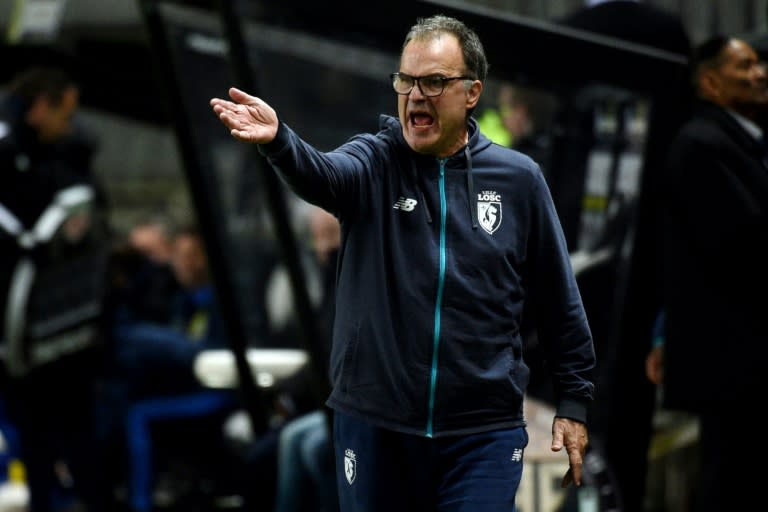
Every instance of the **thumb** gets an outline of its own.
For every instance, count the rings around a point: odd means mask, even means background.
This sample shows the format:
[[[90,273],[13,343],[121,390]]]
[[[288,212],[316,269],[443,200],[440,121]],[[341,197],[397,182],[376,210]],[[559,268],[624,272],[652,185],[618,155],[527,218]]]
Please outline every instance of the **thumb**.
[[[232,86],[229,90],[229,95],[232,100],[237,103],[243,103],[251,97],[248,94],[241,90]]]

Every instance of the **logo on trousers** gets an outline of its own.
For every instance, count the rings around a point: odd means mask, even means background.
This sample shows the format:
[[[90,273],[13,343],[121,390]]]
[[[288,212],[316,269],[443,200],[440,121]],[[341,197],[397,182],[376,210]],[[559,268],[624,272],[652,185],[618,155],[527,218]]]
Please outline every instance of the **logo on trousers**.
[[[344,466],[344,470],[347,481],[351,485],[355,479],[356,475],[356,456],[353,450],[349,449],[345,449]]]

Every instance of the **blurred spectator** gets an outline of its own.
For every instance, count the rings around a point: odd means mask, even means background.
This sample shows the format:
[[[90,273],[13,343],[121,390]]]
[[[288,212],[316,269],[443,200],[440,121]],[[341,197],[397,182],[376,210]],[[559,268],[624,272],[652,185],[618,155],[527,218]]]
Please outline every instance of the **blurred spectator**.
[[[484,111],[479,120],[480,126],[494,142],[515,149],[532,157],[541,166],[546,175],[550,157],[553,123],[556,107],[556,99],[545,92],[531,87],[504,82],[499,85],[496,105]]]
[[[59,264],[66,263],[61,254],[38,245],[34,251],[20,242],[33,228],[47,209],[69,192],[95,197],[97,209],[88,208],[70,216],[61,230],[64,242],[61,247],[73,252],[106,225],[101,223],[105,202],[91,169],[91,160],[96,148],[95,141],[76,121],[80,89],[75,79],[64,70],[54,67],[32,67],[15,75],[8,86],[0,114],[0,305],[2,309],[1,332],[5,343],[13,324],[24,324],[25,319],[6,317],[7,311],[16,304],[7,301],[11,281],[22,258],[37,265],[34,280],[51,275]],[[20,433],[21,450],[30,492],[30,512],[53,511],[71,491],[90,510],[97,510],[94,479],[99,470],[94,464],[89,446],[92,430],[92,386],[99,369],[96,354],[91,350],[81,350],[62,356],[20,375],[6,375],[7,365],[3,365],[2,396],[7,401],[10,418]],[[59,276],[56,285],[71,291],[83,292],[79,285],[100,284],[99,268],[93,267],[87,276],[68,273]],[[49,289],[51,300],[63,290]]]
[[[338,509],[334,458],[329,426],[332,421],[331,410],[323,406],[292,419],[281,430],[278,441],[277,464],[277,488],[274,512],[300,512],[306,509],[333,512]],[[309,221],[314,253],[323,278],[323,295],[317,309],[321,349],[325,357],[329,358],[335,306],[335,288],[337,256],[340,243],[340,226],[335,216],[320,208],[314,207]]]
[[[125,324],[148,323],[155,325],[171,325],[174,300],[181,289],[171,266],[174,224],[171,218],[161,213],[147,215],[139,219],[124,238],[114,242],[109,266],[105,321],[106,329],[110,332]],[[105,488],[113,488],[124,478],[125,454],[123,423],[129,401],[134,394],[134,382],[125,376],[126,370],[116,356],[118,352],[112,336],[108,341],[105,370],[97,390],[99,403],[95,443],[101,456]],[[111,492],[105,490],[105,500],[112,500]]]
[[[545,92],[528,87],[520,86],[513,86],[508,84],[502,86],[499,97],[503,124],[512,137],[510,147],[530,156],[538,163],[546,176],[551,158],[553,121],[556,105],[555,98]]]
[[[664,303],[666,322],[664,346],[663,399],[667,409],[688,411],[699,416],[701,492],[695,511],[750,510],[761,500],[762,480],[760,472],[754,470],[754,448],[736,442],[744,436],[747,419],[762,398],[764,386],[764,362],[767,357],[768,324],[764,319],[768,305],[765,290],[768,285],[768,163],[764,130],[758,123],[768,107],[768,76],[753,47],[739,38],[715,36],[696,47],[691,64],[697,99],[691,119],[682,127],[669,149],[664,192]]]
[[[198,381],[194,373],[194,362],[202,350],[228,348],[223,322],[219,312],[203,239],[195,226],[184,226],[173,233],[170,265],[180,288],[167,300],[171,305],[170,315],[165,324],[146,320],[146,315],[137,315],[133,304],[127,305],[132,314],[117,316],[113,327],[115,368],[122,382],[122,398],[111,405],[118,420],[112,422],[125,434],[130,508],[135,511],[147,511],[153,509],[152,496],[161,472],[170,461],[184,461],[189,481],[165,491],[178,494],[173,499],[187,498],[188,492],[197,496],[202,490],[189,482],[227,466],[221,461],[229,455],[223,451],[223,422],[237,406],[234,393],[206,389]],[[145,239],[149,227],[145,224],[131,234],[133,243]],[[148,253],[146,259],[163,254],[164,250]],[[158,232],[147,238],[157,239]]]
[[[193,373],[193,362],[199,351],[208,348],[227,348],[224,329],[216,302],[214,288],[209,276],[208,262],[202,238],[194,227],[184,227],[173,235],[170,265],[179,288],[168,299],[170,306],[165,323],[154,321],[152,315],[160,319],[167,314],[164,310],[152,311],[144,315],[136,314],[138,302],[152,300],[148,295],[141,298],[133,296],[129,307],[133,308],[132,315],[119,316],[114,328],[114,341],[118,365],[132,380],[136,390],[143,389],[152,394],[200,389]],[[146,286],[146,292],[152,291],[151,286]],[[147,262],[157,264],[148,257]]]
[[[172,238],[173,230],[172,223],[170,219],[160,215],[155,215],[138,221],[131,230],[128,237],[129,245],[152,262],[159,265],[168,265],[172,259],[173,253],[173,247]]]
[[[194,373],[194,361],[202,350],[228,347],[210,275],[204,241],[195,226],[185,226],[174,230],[170,220],[160,216],[142,220],[129,232],[127,249],[118,250],[112,274],[112,337],[111,374],[103,386],[100,440],[111,454],[110,480],[113,487],[126,479],[131,490],[130,505],[133,510],[148,510],[154,477],[160,474],[159,461],[170,460],[186,451],[210,462],[225,454],[213,452],[221,447],[222,423],[236,405],[232,394],[210,392],[199,383]],[[195,459],[196,468],[205,468],[206,461]],[[205,449],[200,449],[200,439],[206,439]]]
[[[112,256],[110,316],[113,322],[140,321],[164,324],[170,323],[174,299],[180,288],[171,264],[173,249],[173,233],[175,228],[173,220],[165,215],[159,213],[140,218],[131,229],[124,241],[117,243]]]

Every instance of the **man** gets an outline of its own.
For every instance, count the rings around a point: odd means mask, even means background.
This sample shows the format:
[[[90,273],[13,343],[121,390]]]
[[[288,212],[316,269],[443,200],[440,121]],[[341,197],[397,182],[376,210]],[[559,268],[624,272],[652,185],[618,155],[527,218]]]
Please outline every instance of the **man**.
[[[664,345],[664,407],[694,412],[700,419],[700,443],[701,499],[698,510],[747,510],[760,499],[762,480],[753,468],[753,445],[741,441],[753,433],[744,429],[764,395],[768,332],[765,316],[768,306],[765,290],[768,285],[768,164],[760,120],[768,106],[768,81],[765,69],[751,46],[741,39],[716,36],[697,47],[690,64],[697,95],[696,109],[670,148],[665,207],[665,279],[666,337]]]
[[[27,306],[21,314],[9,301],[11,284],[20,260],[35,261],[34,284],[50,275],[58,268],[71,263],[63,250],[81,246],[82,236],[103,232],[95,229],[104,212],[91,209],[70,217],[60,230],[73,244],[49,246],[41,244],[32,251],[22,241],[33,230],[41,218],[54,219],[43,214],[66,192],[89,190],[96,198],[96,205],[104,206],[90,166],[95,147],[92,139],[76,129],[75,116],[79,103],[79,85],[66,71],[55,67],[33,67],[17,73],[8,85],[0,110],[0,280],[0,337],[4,349],[8,348],[8,339],[14,325],[24,325],[34,308]],[[10,357],[2,360],[2,392],[12,420],[20,432],[22,455],[30,491],[30,512],[52,511],[61,492],[61,480],[54,469],[63,462],[74,478],[74,493],[95,511],[94,498],[98,490],[93,476],[97,473],[88,451],[92,412],[90,398],[98,367],[92,350],[80,350],[26,370],[24,374],[11,370]],[[65,274],[53,283],[46,281],[51,299],[58,306],[55,298],[76,290],[75,304],[91,295],[90,284],[98,286],[98,269],[90,266],[88,276]],[[57,308],[49,306],[37,315],[51,315],[50,319],[38,319],[40,324],[64,320],[60,326],[73,322]]]
[[[439,15],[417,21],[405,38],[398,71],[390,76],[398,99],[399,119],[383,116],[379,133],[358,135],[332,152],[321,153],[300,139],[266,102],[233,88],[228,92],[233,101],[212,98],[212,108],[236,139],[257,144],[277,172],[302,198],[335,214],[342,228],[331,366],[333,388],[327,403],[334,411],[334,441],[341,511],[442,510],[489,511],[512,510],[523,467],[523,452],[528,439],[522,410],[529,370],[522,358],[521,320],[524,302],[530,300],[559,399],[553,426],[552,451],[566,449],[571,467],[561,483],[581,483],[583,459],[587,445],[587,409],[594,390],[590,377],[595,364],[593,342],[551,197],[538,165],[520,153],[491,143],[478,129],[472,114],[483,90],[488,64],[479,37],[459,20]]]
[[[217,484],[231,476],[228,471],[231,461],[223,447],[222,421],[235,410],[236,402],[234,395],[228,391],[206,389],[194,374],[195,361],[203,350],[227,348],[228,343],[209,270],[209,260],[202,235],[194,224],[175,229],[171,242],[170,265],[179,288],[167,299],[170,303],[168,323],[164,324],[154,323],[147,314],[122,316],[113,324],[114,361],[112,386],[101,409],[109,408],[104,424],[116,430],[105,432],[104,443],[117,442],[109,448],[118,453],[123,449],[119,441],[126,439],[130,508],[137,512],[152,510],[153,469],[163,466],[156,461],[181,460],[186,466],[204,470],[206,476],[213,473]],[[189,496],[182,494],[173,498],[180,500]],[[149,287],[143,287],[147,294],[153,290]],[[129,307],[136,313],[140,312],[139,308]],[[201,446],[199,439],[207,439]]]
[[[165,323],[156,322],[162,315],[137,314],[137,309],[132,303],[133,314],[121,315],[114,324],[115,355],[120,371],[134,380],[136,397],[141,398],[203,389],[193,372],[194,362],[201,350],[223,348],[227,346],[224,327],[215,297],[215,292],[209,272],[209,264],[202,237],[195,226],[190,225],[179,228],[172,236],[168,264],[175,280],[174,287],[166,292],[167,311],[163,312]],[[142,287],[143,291],[148,294],[154,291],[151,287]],[[132,302],[138,302],[138,298],[131,297]],[[145,302],[152,297],[144,297]]]

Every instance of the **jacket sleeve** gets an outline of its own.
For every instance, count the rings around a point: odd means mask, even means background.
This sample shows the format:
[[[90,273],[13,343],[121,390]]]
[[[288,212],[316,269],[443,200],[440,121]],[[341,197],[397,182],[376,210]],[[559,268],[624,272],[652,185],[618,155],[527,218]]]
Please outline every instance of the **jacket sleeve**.
[[[547,366],[551,374],[558,403],[556,415],[586,423],[588,408],[594,394],[593,372],[596,364],[596,359],[591,332],[573,270],[562,229],[548,188],[542,174],[538,172],[534,179],[530,196],[531,223],[528,249],[530,310],[533,314],[539,343],[542,347]]]
[[[275,138],[272,142],[259,146],[259,150],[283,181],[300,197],[308,202],[337,213],[345,201],[352,197],[357,197],[361,178],[371,166],[372,146],[368,141],[372,135],[357,135],[340,147],[330,152],[322,152],[303,140],[286,124],[281,121]]]

